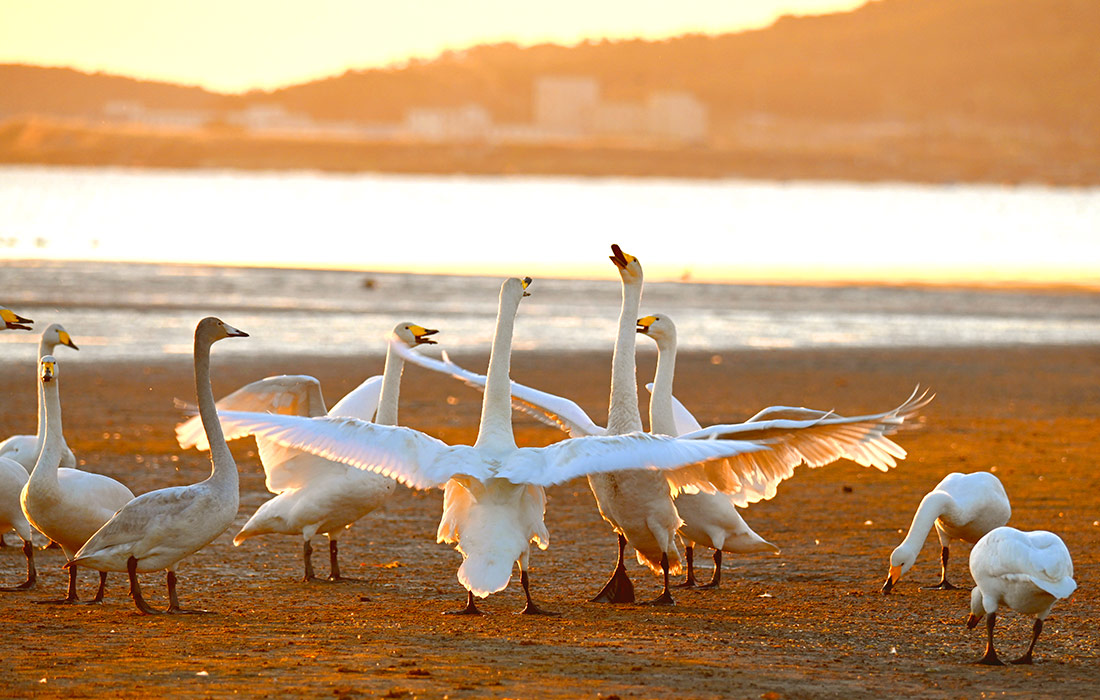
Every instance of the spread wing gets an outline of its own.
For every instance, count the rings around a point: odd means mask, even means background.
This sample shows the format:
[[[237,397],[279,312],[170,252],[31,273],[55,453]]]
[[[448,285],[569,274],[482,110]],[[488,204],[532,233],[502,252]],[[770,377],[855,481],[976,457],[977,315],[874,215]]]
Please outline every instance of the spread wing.
[[[548,425],[565,431],[572,437],[576,437],[606,434],[606,429],[595,424],[579,405],[568,399],[531,388],[513,381],[511,385],[512,407]],[[391,346],[408,362],[430,370],[451,376],[472,387],[484,391],[486,376],[469,371],[454,363],[444,350],[441,361],[414,351],[403,343],[391,341]]]
[[[251,412],[267,412],[287,415],[314,416],[325,415],[326,409],[319,382],[314,377],[306,375],[278,375],[255,381],[240,388],[216,402],[218,409]],[[199,416],[195,415],[176,427],[177,440],[183,449],[194,447],[200,450],[208,450],[209,446]],[[226,440],[232,440],[247,436],[248,432],[235,432],[226,430]],[[186,403],[180,407],[189,408]]]
[[[473,447],[461,445],[450,446],[435,438],[410,428],[386,426],[346,417],[319,417],[313,418],[244,412],[220,411],[219,416],[227,431],[242,431],[273,442],[388,476],[413,488],[426,489],[441,485],[454,476],[464,475],[480,480],[493,476],[488,466]]]
[[[382,375],[376,375],[367,379],[346,395],[329,410],[328,415],[357,418],[366,421],[373,420],[379,405],[383,379]],[[402,347],[407,347],[403,343],[397,342]]]

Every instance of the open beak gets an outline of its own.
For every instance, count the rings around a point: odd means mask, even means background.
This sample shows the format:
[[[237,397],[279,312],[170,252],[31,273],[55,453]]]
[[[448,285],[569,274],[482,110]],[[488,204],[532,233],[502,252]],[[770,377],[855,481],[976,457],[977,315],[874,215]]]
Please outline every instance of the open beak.
[[[436,341],[430,339],[426,336],[434,335],[440,332],[436,329],[426,329],[415,325],[411,330],[414,336],[416,345],[425,344],[436,344]]]
[[[245,332],[228,325],[229,324],[224,324],[225,332],[226,330],[227,337],[249,337],[249,334]]]
[[[627,266],[637,258],[623,252],[617,244],[612,244],[613,255],[610,256],[610,260],[620,269],[626,269]]]
[[[522,281],[524,291],[523,296],[526,297],[531,295],[526,291],[532,282],[532,278],[528,277],[524,277]]]
[[[899,578],[901,574],[901,567],[897,566],[892,566],[889,571],[888,577],[882,587],[881,592],[885,595],[889,594]]]
[[[656,316],[647,316],[637,321],[637,325],[636,332],[642,334],[648,334],[651,326],[656,320]]]
[[[6,328],[14,330],[32,330],[29,326],[24,324],[32,324],[33,320],[23,317],[16,314],[8,309],[2,309],[0,312],[0,317],[4,322]]]

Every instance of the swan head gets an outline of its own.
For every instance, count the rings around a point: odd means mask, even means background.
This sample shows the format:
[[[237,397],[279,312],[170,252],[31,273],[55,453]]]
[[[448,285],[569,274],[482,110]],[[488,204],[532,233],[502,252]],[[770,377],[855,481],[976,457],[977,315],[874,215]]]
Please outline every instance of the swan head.
[[[58,365],[56,359],[51,355],[44,355],[40,361],[39,366],[39,376],[42,383],[49,383],[56,379],[58,374]]]
[[[408,346],[413,346],[423,344],[435,344],[435,341],[428,337],[439,332],[435,329],[428,329],[410,322],[398,323],[393,330],[393,334]]]
[[[206,317],[200,321],[196,328],[196,337],[204,339],[211,343],[225,338],[234,337],[248,337],[248,334],[235,328],[215,317]]]
[[[0,318],[4,323],[4,329],[11,330],[31,330],[28,324],[34,323],[31,319],[25,318],[20,316],[9,309],[4,307],[0,307]]]
[[[529,292],[526,291],[532,282],[531,277],[526,277],[522,279],[516,278],[509,278],[504,281],[501,288],[501,296],[513,296],[518,299],[524,297],[530,296]]]
[[[972,591],[971,596],[971,611],[966,620],[966,624],[969,629],[973,629],[987,613],[983,604],[983,596],[979,587],[976,586]]]
[[[635,257],[625,252],[616,244],[612,244],[612,254],[610,258],[617,268],[624,283],[640,283],[642,280],[642,268],[639,260]]]
[[[636,331],[640,334],[646,335],[654,339],[658,344],[670,341],[674,342],[676,338],[676,332],[675,325],[669,317],[659,314],[655,314],[638,319]]]
[[[47,343],[56,347],[58,345],[64,345],[76,350],[80,350],[72,339],[69,333],[65,330],[61,324],[53,323],[46,328],[43,332],[43,338]]]
[[[892,553],[890,559],[890,567],[888,576],[882,588],[882,594],[889,594],[898,581],[914,564],[916,560],[916,553],[903,546],[898,546]]]

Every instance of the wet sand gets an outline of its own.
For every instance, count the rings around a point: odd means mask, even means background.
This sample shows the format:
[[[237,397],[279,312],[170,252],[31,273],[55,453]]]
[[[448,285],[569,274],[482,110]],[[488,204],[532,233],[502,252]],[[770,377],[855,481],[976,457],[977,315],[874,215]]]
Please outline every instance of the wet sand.
[[[752,528],[782,549],[782,555],[726,556],[721,589],[674,591],[675,607],[589,604],[614,563],[615,539],[582,478],[547,490],[550,549],[532,553],[532,593],[541,606],[562,614],[552,618],[517,616],[524,600],[518,580],[480,605],[489,614],[476,618],[442,615],[465,601],[455,574],[461,555],[434,541],[442,492],[399,489],[389,505],[358,523],[341,538],[341,567],[359,582],[303,584],[300,540],[272,534],[232,546],[232,535],[269,496],[251,439],[232,443],[241,473],[241,509],[233,527],[179,567],[182,604],[212,611],[207,616],[138,616],[122,575],[111,575],[104,605],[61,607],[34,603],[64,593],[63,557],[57,550],[38,552],[39,585],[33,592],[0,594],[0,613],[8,622],[0,639],[6,696],[276,696],[477,698],[658,697],[977,697],[985,693],[1024,698],[1093,696],[1100,681],[1100,631],[1094,582],[1100,563],[1100,348],[1096,347],[785,351],[680,355],[675,392],[704,424],[742,419],[770,404],[806,405],[850,414],[883,411],[901,402],[918,382],[938,392],[916,428],[897,437],[910,458],[886,475],[845,462],[795,474],[773,499],[742,512]],[[996,470],[1013,502],[1012,526],[1056,531],[1074,556],[1078,592],[1056,605],[1040,637],[1034,665],[990,668],[973,665],[984,646],[984,629],[967,630],[969,545],[954,546],[949,570],[963,591],[918,591],[938,579],[938,541],[930,535],[916,565],[890,597],[879,594],[890,550],[900,542],[921,496],[950,471]],[[205,478],[210,466],[206,455],[176,447],[174,397],[194,397],[190,360],[184,356],[152,365],[68,363],[61,348],[61,389],[67,440],[87,468],[122,479],[137,493]],[[410,366],[402,387],[401,422],[453,442],[471,442],[476,434],[481,395],[462,385]],[[513,361],[513,379],[573,398],[599,422],[606,418],[610,354],[547,355],[518,352]],[[277,373],[308,373],[319,377],[330,404],[369,375],[381,373],[381,356],[359,360],[294,357],[267,358],[250,364],[220,359],[214,346],[214,385],[218,397],[251,380]],[[33,381],[30,367],[11,372],[0,421],[3,434],[34,431]],[[1001,657],[1014,658],[1027,647],[1032,619],[1012,614],[999,616],[996,637]],[[562,435],[519,415],[514,422],[519,444],[547,444]],[[0,582],[22,581],[24,561],[17,545],[0,549]],[[657,595],[660,580],[631,559],[629,569],[641,601]],[[146,574],[142,588],[153,606],[165,605],[164,575]],[[324,537],[314,539],[314,566],[327,572]],[[482,371],[487,357],[474,354],[454,359]],[[654,356],[639,354],[639,375],[651,376]],[[700,579],[710,577],[710,552],[699,551]],[[92,596],[94,575],[81,574],[81,596]]]

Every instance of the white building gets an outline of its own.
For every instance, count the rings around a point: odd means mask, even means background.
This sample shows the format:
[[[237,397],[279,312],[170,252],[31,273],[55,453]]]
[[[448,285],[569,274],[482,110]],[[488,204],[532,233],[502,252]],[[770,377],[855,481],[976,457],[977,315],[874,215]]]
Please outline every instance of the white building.
[[[537,79],[535,84],[534,99],[534,112],[535,122],[538,127],[552,134],[584,135],[591,130],[594,112],[600,101],[600,86],[596,79],[588,77],[574,77],[552,76]]]
[[[408,110],[405,120],[405,131],[415,138],[431,141],[483,141],[487,139],[492,128],[492,117],[482,105],[472,103],[458,107],[436,108],[419,108]]]
[[[652,95],[647,99],[648,122],[648,132],[658,138],[687,143],[701,143],[707,140],[709,126],[708,111],[705,105],[692,94],[687,92],[660,92]]]

